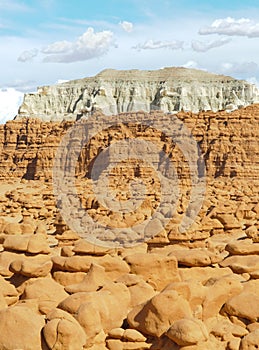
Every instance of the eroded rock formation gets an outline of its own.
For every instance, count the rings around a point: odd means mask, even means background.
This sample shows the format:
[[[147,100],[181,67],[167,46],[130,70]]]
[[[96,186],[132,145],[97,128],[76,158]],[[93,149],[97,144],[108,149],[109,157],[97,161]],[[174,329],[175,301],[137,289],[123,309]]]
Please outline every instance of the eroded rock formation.
[[[187,208],[191,186],[189,169],[179,149],[159,131],[151,128],[142,130],[136,125],[120,125],[100,133],[92,139],[89,145],[83,149],[77,165],[78,189],[83,207],[87,209],[92,216],[109,226],[113,222],[121,228],[125,227],[136,219],[141,221],[155,211],[156,203],[159,199],[158,190],[154,175],[148,167],[138,165],[138,176],[142,177],[147,186],[149,201],[137,216],[117,214],[103,208],[92,193],[88,173],[91,169],[95,157],[113,141],[118,141],[123,138],[135,138],[152,139],[160,148],[172,156],[172,160],[176,168],[181,192],[178,206],[172,223],[165,233],[161,231],[161,237],[154,240],[154,244],[167,244],[175,241],[204,239],[212,235],[225,232],[232,233],[243,231],[252,236],[257,236],[258,226],[258,181],[259,165],[258,126],[259,104],[231,112],[201,112],[197,114],[180,112],[176,117],[187,126],[198,143],[206,163],[206,195],[200,213],[191,228],[187,233],[179,235],[176,229],[179,225]],[[9,212],[22,214],[21,205],[40,205],[44,203],[51,211],[49,215],[54,217],[47,220],[47,225],[53,225],[55,218],[55,200],[51,185],[53,161],[57,148],[62,137],[74,122],[49,123],[36,119],[29,118],[15,121],[10,121],[1,127],[0,134],[1,143],[0,148],[0,175],[3,180],[10,179],[38,180],[45,188],[42,194],[39,193],[36,202],[28,200],[22,196],[18,196],[16,191],[6,192],[7,201],[3,200],[2,208],[4,215]],[[126,163],[113,171],[114,189],[120,181],[124,181],[126,185],[131,181],[130,177],[136,175],[136,169],[131,173]],[[128,199],[127,189],[120,192],[121,199]],[[162,112],[155,112],[158,119],[163,116]],[[164,209],[168,213],[174,209],[169,206]],[[31,181],[31,187],[38,182]],[[158,217],[156,227],[160,225]],[[130,118],[130,114],[126,115],[126,119]],[[124,178],[126,173],[130,178]]]
[[[1,228],[0,242],[0,327],[1,331],[0,348],[8,350],[16,349],[33,350],[61,349],[114,350],[147,349],[160,350],[219,349],[234,350],[255,349],[258,344],[259,315],[258,274],[259,261],[258,252],[258,244],[244,235],[241,231],[233,235],[224,234],[208,238],[199,246],[176,244],[165,247],[149,247],[145,243],[133,248],[110,249],[95,246],[78,237],[65,240],[69,231],[64,231],[62,235],[41,233],[11,232]],[[37,218],[23,217],[23,222],[36,228]]]
[[[103,209],[91,190],[89,173],[98,154],[112,143],[123,138],[141,138],[152,141],[171,157],[177,171],[181,196],[175,213],[171,214],[171,208],[164,208],[164,212],[173,218],[172,226],[152,239],[132,247],[99,246],[82,239],[78,233],[70,229],[58,213],[52,186],[53,161],[61,138],[75,123],[71,121],[51,123],[32,118],[10,121],[0,127],[0,349],[47,350],[146,350],[240,350],[257,349],[259,342],[259,218],[259,131],[258,126],[259,104],[231,112],[201,112],[197,114],[182,112],[176,115],[189,129],[199,145],[206,163],[206,194],[201,210],[193,225],[187,232],[179,234],[177,228],[186,208],[190,190],[190,175],[187,164],[177,146],[160,131],[151,127],[143,128],[131,123],[100,131],[83,149],[77,163],[75,184],[83,207],[93,217],[120,225],[123,234],[123,224],[132,224],[135,218],[131,215],[120,216]],[[146,195],[151,201],[143,209],[137,219],[143,219],[157,209],[155,203],[159,200],[157,180],[148,166],[134,162],[128,164],[122,163],[112,171],[110,181],[112,190],[117,190],[117,199],[129,200],[128,185],[134,176],[143,180],[147,187]],[[162,225],[158,215],[153,227]],[[163,117],[163,112],[156,112],[158,117]],[[129,120],[133,114],[126,114]]]
[[[98,74],[94,77],[71,81],[57,85],[39,87],[37,93],[26,94],[23,103],[20,108],[17,118],[27,117],[31,118],[37,117],[45,121],[51,121],[74,120],[84,112],[89,112],[97,108],[101,109],[107,116],[123,112],[159,110],[166,112],[190,111],[196,113],[203,110],[207,111],[232,110],[255,103],[259,101],[259,91],[255,86],[244,81],[225,76],[212,74],[204,71],[184,68],[165,68],[155,71],[140,71],[136,70],[120,71],[108,69]]]

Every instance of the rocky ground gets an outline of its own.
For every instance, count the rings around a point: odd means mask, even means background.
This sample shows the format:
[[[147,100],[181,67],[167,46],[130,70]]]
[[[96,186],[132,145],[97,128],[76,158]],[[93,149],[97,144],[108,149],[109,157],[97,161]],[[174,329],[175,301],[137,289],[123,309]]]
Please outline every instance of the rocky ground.
[[[140,350],[144,349],[161,350],[250,350],[259,348],[259,241],[258,116],[259,106],[255,105],[229,114],[225,112],[192,114],[183,112],[178,115],[190,128],[206,157],[207,177],[206,193],[201,210],[193,227],[185,234],[179,235],[173,226],[158,237],[132,247],[106,247],[93,245],[68,228],[58,213],[52,187],[52,170],[53,160],[60,138],[73,123],[43,123],[36,119],[7,122],[0,130],[0,350],[49,350],[91,350]],[[77,169],[78,187],[89,184],[85,176],[91,156],[95,156],[99,147],[105,147],[107,140],[121,136],[121,128],[103,134],[84,150]],[[175,225],[179,222],[186,207],[186,194],[190,188],[184,163],[175,157],[180,174],[182,195],[176,214]],[[82,196],[85,210],[100,211],[98,204],[92,197],[88,199]],[[165,149],[167,142],[160,133],[156,133],[153,138]],[[124,134],[133,133],[138,129],[124,128]],[[144,180],[148,173],[143,170]],[[172,145],[167,147],[170,154]]]
[[[20,216],[11,214],[1,218],[0,235],[0,349],[67,349],[126,350],[135,349],[172,350],[181,349],[192,350],[225,349],[234,350],[257,349],[259,342],[259,241],[258,235],[249,238],[243,233],[215,235],[204,240],[196,242],[184,242],[157,247],[144,243],[132,248],[108,248],[92,245],[67,228],[59,217],[48,231],[45,224],[49,219],[43,209],[34,209],[42,203],[36,201],[38,187],[27,181],[12,183],[0,186],[2,192],[16,189],[18,203],[22,195],[32,204],[30,209],[28,204]],[[31,202],[31,195],[35,200]],[[259,211],[257,204],[257,216]]]

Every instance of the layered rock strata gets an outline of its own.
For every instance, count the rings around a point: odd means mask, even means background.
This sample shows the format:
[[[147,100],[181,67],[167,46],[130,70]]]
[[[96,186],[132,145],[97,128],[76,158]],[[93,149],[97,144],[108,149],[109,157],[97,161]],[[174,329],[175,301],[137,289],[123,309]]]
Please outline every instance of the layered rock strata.
[[[170,154],[179,178],[180,196],[179,202],[170,227],[152,242],[155,244],[165,244],[176,241],[200,240],[215,234],[225,232],[229,233],[242,232],[251,236],[256,236],[258,231],[258,212],[259,184],[258,176],[259,172],[258,119],[259,105],[256,105],[237,110],[231,113],[223,112],[201,112],[197,114],[180,112],[177,116],[187,126],[198,143],[206,163],[206,195],[200,212],[193,225],[187,233],[178,235],[177,228],[186,211],[191,187],[189,169],[179,149],[158,130],[146,129],[140,130],[138,125],[120,125],[100,133],[83,149],[77,165],[77,186],[82,205],[92,216],[106,224],[116,223],[122,228],[132,222],[134,218],[130,215],[121,217],[112,213],[101,206],[90,189],[90,181],[87,175],[91,169],[95,157],[111,143],[125,137],[134,139],[138,137],[148,140],[152,139],[161,149]],[[22,178],[33,187],[41,183],[44,188],[38,195],[36,201],[18,195],[16,191],[6,191],[1,201],[2,216],[22,215],[22,207],[29,206],[34,213],[33,206],[42,206],[47,210],[49,218],[46,222],[50,231],[53,227],[56,213],[55,200],[51,185],[53,161],[57,148],[62,137],[74,122],[52,123],[44,122],[38,119],[27,118],[15,121],[9,121],[0,128],[0,174],[3,181],[10,180],[14,181]],[[156,210],[156,203],[159,199],[158,189],[153,175],[148,168],[144,165],[138,169],[138,175],[149,185],[147,194],[150,200],[138,219],[142,220]],[[136,168],[132,174],[122,165],[119,169],[115,169],[112,175],[114,188],[119,184],[130,182],[130,176],[136,176]],[[128,196],[127,189],[121,189],[120,196]],[[159,120],[164,115],[159,112],[155,112]],[[125,177],[124,173],[128,173],[129,178]],[[167,207],[168,216],[171,209]]]
[[[259,101],[259,91],[255,86],[244,81],[221,75],[212,74],[204,71],[184,68],[166,68],[155,71],[145,71],[131,70],[127,71],[105,70],[94,77],[71,81],[57,85],[40,87],[36,93],[26,94],[18,114],[17,119],[24,117],[37,117],[45,121],[51,121],[74,120],[84,112],[90,112],[98,108],[108,115],[117,114],[122,112],[160,110],[168,112],[190,111],[196,113],[203,110],[207,111],[232,110],[255,103]]]

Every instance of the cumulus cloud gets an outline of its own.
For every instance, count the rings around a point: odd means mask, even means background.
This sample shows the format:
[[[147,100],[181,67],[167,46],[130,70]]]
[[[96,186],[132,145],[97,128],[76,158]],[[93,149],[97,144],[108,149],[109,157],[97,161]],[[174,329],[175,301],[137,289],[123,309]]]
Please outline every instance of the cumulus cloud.
[[[132,32],[133,28],[133,24],[131,22],[125,21],[121,21],[123,22],[119,22],[119,24],[122,28],[123,30],[129,33]]]
[[[66,41],[58,41],[53,43],[42,49],[42,53],[49,56],[44,58],[44,62],[53,62],[68,63],[87,60],[104,55],[108,52],[111,46],[114,46],[114,40],[112,31],[107,31],[95,32],[93,28],[89,27],[85,33],[81,36],[77,38],[74,42]]]
[[[235,62],[234,63],[228,62],[224,62],[226,63],[222,63],[220,68],[223,74],[231,74],[239,76],[249,76],[253,75],[258,72],[258,65],[254,62],[243,62],[239,63]]]
[[[184,48],[183,47],[184,43],[185,42],[176,40],[172,41],[154,41],[151,39],[142,44],[139,44],[133,47],[133,49],[135,49],[139,51],[143,50],[152,49],[152,50],[159,49],[167,48],[175,50]]]
[[[0,88],[0,124],[2,124],[9,120],[13,119],[17,114],[19,106],[21,105],[23,98],[23,93],[13,88],[5,88],[7,89],[2,88],[1,90]]]
[[[57,41],[59,42],[54,42],[54,43],[49,45],[41,50],[42,53],[47,54],[59,54],[66,53],[74,49],[74,44],[73,42],[65,41]]]
[[[192,41],[192,49],[197,52],[206,52],[211,49],[225,45],[231,41],[231,39],[229,38],[219,38],[221,39],[210,41],[205,42],[197,41]]]
[[[27,50],[21,53],[22,54],[18,57],[18,61],[23,62],[32,61],[32,59],[38,55],[38,51],[37,49],[33,49],[31,50]]]
[[[220,19],[215,20],[211,25],[200,29],[199,34],[204,35],[212,34],[216,34],[232,36],[245,36],[251,38],[255,37],[259,37],[259,23],[256,22],[250,19],[246,18],[235,19],[231,17]]]

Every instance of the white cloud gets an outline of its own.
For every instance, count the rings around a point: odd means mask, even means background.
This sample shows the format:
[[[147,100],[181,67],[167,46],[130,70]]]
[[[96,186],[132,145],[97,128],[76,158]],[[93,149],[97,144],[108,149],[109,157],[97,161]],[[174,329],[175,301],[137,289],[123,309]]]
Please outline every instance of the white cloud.
[[[121,21],[123,22],[119,22],[119,24],[122,28],[123,30],[129,33],[132,32],[133,28],[133,24],[131,22],[125,21]]]
[[[234,62],[235,63],[228,62],[224,62],[226,63],[222,63],[220,68],[222,73],[227,74],[231,74],[239,76],[250,76],[258,72],[258,65],[254,62],[244,62],[240,63]]]
[[[187,61],[185,64],[179,65],[182,67],[186,68],[197,69],[205,71],[209,71],[207,69],[201,66],[200,65],[199,63],[193,60],[191,60]]]
[[[4,89],[0,89],[0,124],[4,123],[8,120],[12,119],[17,115],[18,109],[22,102],[23,96],[24,95],[22,92],[18,91],[13,88],[8,88]]]
[[[16,80],[0,85],[0,89],[3,88],[3,89],[7,86],[9,87],[7,88],[12,88],[19,91],[20,92],[25,93],[29,92],[33,92],[37,90],[37,85],[35,81],[33,80],[26,80],[16,79]]]
[[[59,54],[66,53],[74,49],[74,44],[73,42],[65,41],[57,41],[59,42],[54,42],[54,43],[49,45],[41,50],[43,54]]]
[[[199,66],[197,62],[192,60],[189,61],[182,65],[182,67],[187,68],[191,68],[198,69],[198,65]]]
[[[133,49],[135,49],[139,51],[143,50],[152,49],[152,50],[165,48],[174,49],[172,50],[182,49],[183,47],[184,42],[182,41],[175,40],[173,41],[153,41],[152,39],[147,41],[143,44],[139,44],[133,47]]]
[[[48,56],[44,58],[44,62],[55,62],[66,63],[89,60],[93,58],[102,56],[108,52],[111,46],[115,46],[114,43],[113,32],[109,31],[103,31],[95,33],[93,28],[89,27],[85,33],[81,36],[77,38],[74,42],[66,41],[58,41],[51,44],[46,47],[42,51],[42,53],[48,55]]]
[[[31,50],[27,50],[21,53],[17,60],[20,62],[25,62],[30,61],[35,57],[38,55],[38,51],[37,49],[33,49]]]
[[[192,41],[192,48],[194,51],[201,52],[206,52],[211,49],[225,45],[231,41],[231,39],[229,38],[219,38],[221,39],[210,41],[205,42],[197,41]]]
[[[231,17],[227,17],[227,18],[215,20],[211,25],[200,29],[199,34],[204,35],[212,34],[216,34],[232,36],[245,36],[251,38],[255,37],[259,37],[259,23],[255,22],[250,19],[246,18],[235,19]]]

